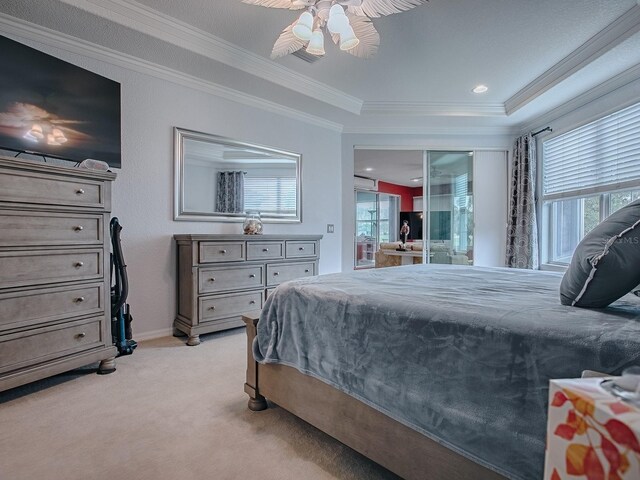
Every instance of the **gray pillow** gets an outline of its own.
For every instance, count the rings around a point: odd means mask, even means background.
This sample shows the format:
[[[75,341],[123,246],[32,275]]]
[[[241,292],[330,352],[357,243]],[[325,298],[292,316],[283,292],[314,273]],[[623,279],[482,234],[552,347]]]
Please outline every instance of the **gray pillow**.
[[[560,288],[561,304],[591,308],[603,308],[633,290],[640,282],[640,199],[615,212],[588,233],[576,248],[569,267],[562,280]]]

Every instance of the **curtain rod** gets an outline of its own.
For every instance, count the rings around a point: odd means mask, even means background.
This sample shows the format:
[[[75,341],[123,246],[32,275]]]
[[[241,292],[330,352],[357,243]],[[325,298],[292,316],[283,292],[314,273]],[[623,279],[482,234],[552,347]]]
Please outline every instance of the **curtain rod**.
[[[553,131],[551,127],[546,127],[536,132],[532,133],[530,134],[535,137],[537,135],[547,131],[551,132]]]

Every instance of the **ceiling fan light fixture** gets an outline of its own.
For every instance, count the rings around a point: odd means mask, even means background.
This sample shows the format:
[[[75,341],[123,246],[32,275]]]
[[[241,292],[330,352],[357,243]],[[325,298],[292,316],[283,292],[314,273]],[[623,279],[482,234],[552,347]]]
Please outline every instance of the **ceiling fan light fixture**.
[[[316,29],[312,34],[311,38],[307,47],[306,51],[311,54],[321,56],[325,54],[324,43],[324,35],[320,29]]]
[[[327,28],[331,34],[338,34],[345,30],[345,28],[349,26],[349,21],[346,15],[342,6],[338,4],[334,4],[331,8],[329,12],[329,18],[327,22]]]
[[[320,29],[325,37],[328,33],[332,41],[339,45],[340,50],[360,58],[371,58],[377,53],[380,42],[380,36],[371,19],[406,11],[427,3],[430,0],[240,0],[244,3],[270,8],[297,10],[302,12],[294,22],[284,28],[275,42],[270,56],[273,60],[291,54],[296,54],[304,59],[318,59],[317,55],[308,52],[324,52],[324,48],[319,45],[319,39],[315,40],[313,45],[309,46],[314,30]]]
[[[340,50],[345,51],[351,50],[357,46],[361,42],[356,36],[352,27],[349,25],[347,28],[340,32]]]
[[[310,40],[312,36],[312,29],[314,21],[313,17],[311,13],[305,10],[300,16],[298,20],[292,30],[292,33],[299,39],[306,42]]]

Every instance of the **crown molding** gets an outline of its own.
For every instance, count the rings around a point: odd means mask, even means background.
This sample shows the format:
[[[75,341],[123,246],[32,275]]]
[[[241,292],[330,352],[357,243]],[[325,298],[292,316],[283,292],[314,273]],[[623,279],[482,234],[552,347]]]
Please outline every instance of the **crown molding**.
[[[506,117],[505,106],[501,103],[455,103],[433,102],[364,102],[362,109],[362,114],[371,115],[423,116],[457,116],[480,117],[486,116],[501,117]]]
[[[617,75],[582,94],[570,100],[540,116],[536,117],[535,121],[522,124],[517,127],[517,133],[521,134],[541,128],[561,117],[570,113],[592,102],[634,82],[640,83],[640,63]],[[637,102],[638,96],[631,96],[627,106]],[[624,108],[626,106],[616,105],[614,109]],[[598,116],[603,116],[601,112]]]
[[[0,31],[19,37],[62,49],[68,52],[85,56],[102,61],[106,63],[151,76],[233,101],[320,127],[339,132],[343,129],[343,125],[266,100],[243,92],[208,81],[126,54],[53,30],[4,14],[0,12]]]
[[[131,0],[59,0],[62,2],[137,31],[238,69],[257,77],[352,113],[359,114],[362,107],[362,100],[308,77],[235,45],[209,33]]]
[[[507,100],[505,104],[506,114],[510,115],[541,95],[619,44],[640,30],[640,0],[637,5],[633,7],[586,42]]]
[[[449,136],[466,136],[475,135],[496,136],[507,135],[511,136],[517,134],[519,130],[513,127],[507,126],[487,126],[465,127],[431,127],[427,126],[415,127],[394,127],[382,125],[380,126],[368,126],[364,127],[352,126],[344,126],[342,134],[353,134],[357,135],[362,134],[389,135],[420,135],[424,136],[428,135]]]

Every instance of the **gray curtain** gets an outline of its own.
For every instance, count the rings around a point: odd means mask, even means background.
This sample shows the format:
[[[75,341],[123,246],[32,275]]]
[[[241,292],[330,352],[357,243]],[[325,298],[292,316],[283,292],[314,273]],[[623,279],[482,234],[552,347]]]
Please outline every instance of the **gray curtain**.
[[[539,265],[538,254],[538,234],[536,212],[536,190],[535,186],[536,174],[536,148],[535,139],[529,134],[516,139],[512,159],[512,175],[510,189],[509,216],[507,230],[506,266],[516,268],[537,269]]]
[[[244,212],[244,171],[225,171],[217,173],[216,200],[215,211],[222,213],[240,213]]]

